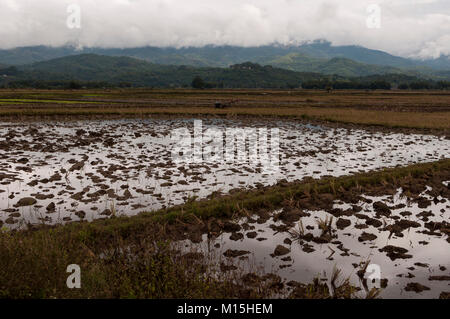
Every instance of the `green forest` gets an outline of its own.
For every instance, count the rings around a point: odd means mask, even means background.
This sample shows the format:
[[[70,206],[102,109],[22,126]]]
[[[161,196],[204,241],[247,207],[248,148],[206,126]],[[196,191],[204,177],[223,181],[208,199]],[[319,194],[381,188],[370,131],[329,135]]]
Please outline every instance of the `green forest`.
[[[298,88],[311,89],[400,89],[450,89],[450,80],[439,80],[399,73],[390,73],[360,76],[349,76],[316,72],[300,72],[272,66],[249,62],[232,65],[228,67],[200,67],[180,65],[165,65],[150,63],[146,61],[128,57],[116,57],[91,54],[84,54],[54,59],[22,66],[6,66],[0,67],[0,88],[38,88],[42,89],[65,88],[72,89],[114,87],[186,88],[192,87],[197,89],[220,88],[253,88],[294,89]],[[335,63],[343,59],[334,59]]]

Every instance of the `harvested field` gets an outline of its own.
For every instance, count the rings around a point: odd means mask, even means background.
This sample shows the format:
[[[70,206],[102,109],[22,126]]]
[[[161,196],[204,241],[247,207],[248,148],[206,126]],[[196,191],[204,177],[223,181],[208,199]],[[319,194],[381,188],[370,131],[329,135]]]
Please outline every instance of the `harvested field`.
[[[450,95],[445,92],[346,92],[235,90],[133,90],[100,90],[54,91],[32,90],[0,91],[0,297],[93,298],[141,297],[146,298],[374,298],[436,298],[448,296],[449,263],[450,177]],[[82,290],[68,291],[62,281],[67,263],[82,265],[86,277]],[[213,107],[216,101],[226,102],[237,100],[232,106],[221,109]],[[23,268],[26,275],[17,279],[12,269]],[[56,276],[38,276],[45,271]]]
[[[132,89],[134,90],[84,91],[44,91],[34,90],[0,91],[0,116],[6,117],[53,116],[69,116],[80,115],[89,116],[104,115],[125,117],[158,114],[225,115],[229,116],[242,115],[308,118],[343,123],[426,129],[438,129],[448,131],[450,120],[450,95],[447,91],[423,92],[373,91],[369,92],[353,91],[346,91],[330,93],[304,90],[282,91],[247,90],[154,90]],[[214,104],[218,101],[225,103],[234,101],[229,108],[215,109]],[[26,99],[35,101],[26,103]]]

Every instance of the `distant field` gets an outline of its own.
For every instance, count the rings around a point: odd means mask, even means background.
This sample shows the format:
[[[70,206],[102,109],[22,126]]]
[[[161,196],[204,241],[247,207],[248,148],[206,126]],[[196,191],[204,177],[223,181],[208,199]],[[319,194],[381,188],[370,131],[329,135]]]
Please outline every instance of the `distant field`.
[[[59,104],[95,104],[100,102],[88,101],[84,101],[64,100],[55,100],[35,99],[0,99],[0,104],[5,104],[9,105],[14,104],[20,104],[37,103],[52,104],[50,103]]]
[[[317,90],[182,90],[118,89],[116,90],[57,90],[53,91],[43,90],[0,90],[0,116],[85,115],[113,115],[128,116],[152,114],[173,114],[206,115],[210,114],[231,115],[251,115],[300,117],[346,123],[427,129],[450,129],[450,92],[444,91],[336,91],[329,93]],[[223,109],[214,108],[215,101],[227,104],[233,100],[232,106]]]

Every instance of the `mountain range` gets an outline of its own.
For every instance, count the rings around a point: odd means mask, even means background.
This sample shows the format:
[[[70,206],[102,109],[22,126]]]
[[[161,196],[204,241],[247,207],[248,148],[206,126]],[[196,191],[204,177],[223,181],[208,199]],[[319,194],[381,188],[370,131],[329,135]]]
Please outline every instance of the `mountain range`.
[[[239,88],[243,87],[252,88],[297,87],[304,81],[324,79],[324,76],[316,73],[299,72],[251,63],[245,63],[224,68],[216,67],[201,67],[177,65],[165,65],[150,63],[146,61],[128,57],[115,57],[92,54],[84,54],[80,55],[64,57],[19,67],[10,67],[4,70],[10,73],[4,80],[9,82],[13,81],[56,82],[68,82],[72,81],[87,82],[103,82],[114,85],[124,85],[155,87],[185,87],[190,86],[194,77],[200,77],[208,84],[217,87]]]
[[[358,46],[332,46],[329,42],[321,41],[316,41],[311,43],[295,46],[272,45],[256,47],[214,46],[175,48],[169,48],[147,47],[119,49],[90,48],[78,49],[70,46],[60,47],[48,47],[44,46],[24,47],[6,50],[0,50],[0,64],[13,65],[30,65],[34,63],[75,55],[89,54],[130,57],[161,65],[182,65],[200,67],[227,67],[249,61],[255,63],[301,72],[313,72],[327,74],[336,74],[344,76],[363,76],[375,74],[406,74],[416,76],[424,76],[439,79],[448,77],[446,72],[450,72],[450,56],[442,56],[437,59],[421,60],[398,57],[379,50],[374,50]]]
[[[450,82],[430,80],[402,73],[375,74],[355,76],[348,76],[310,72],[302,72],[249,62],[232,65],[228,67],[203,67],[179,65],[167,65],[152,63],[137,58],[108,56],[93,54],[82,54],[63,57],[21,66],[11,66],[0,70],[0,87],[18,88],[23,87],[48,88],[78,88],[83,86],[92,88],[125,86],[144,87],[187,87],[194,86],[194,78],[200,78],[201,88],[297,88],[301,86],[305,88],[324,88],[328,87],[365,89],[370,88],[385,88],[394,85],[428,82],[425,87],[445,88],[450,86]],[[323,65],[322,72],[327,67],[364,65],[364,64],[341,58],[333,58]]]

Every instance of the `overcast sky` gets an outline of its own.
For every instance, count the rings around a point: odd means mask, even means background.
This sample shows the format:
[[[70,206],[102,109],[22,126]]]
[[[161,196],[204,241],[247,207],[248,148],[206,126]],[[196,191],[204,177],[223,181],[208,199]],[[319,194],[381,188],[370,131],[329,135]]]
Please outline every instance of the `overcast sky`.
[[[355,44],[404,56],[437,57],[441,54],[450,54],[450,0],[219,0],[0,0],[0,48],[10,48],[19,46],[42,45],[60,46],[66,44],[72,44],[88,47],[96,46],[103,47],[168,46],[199,46],[207,44],[253,46],[275,43],[289,44],[318,39],[326,39],[337,45]],[[81,28],[68,28],[67,23],[68,17],[72,27],[76,25],[73,13],[67,13],[70,4],[77,4],[81,10]],[[372,28],[376,24],[376,11],[367,12],[369,4],[378,4],[381,9],[381,28]],[[369,15],[375,17],[372,21],[369,28],[367,22]]]

